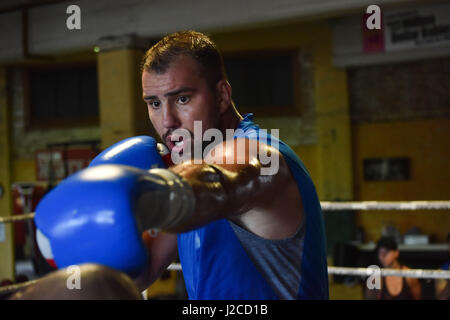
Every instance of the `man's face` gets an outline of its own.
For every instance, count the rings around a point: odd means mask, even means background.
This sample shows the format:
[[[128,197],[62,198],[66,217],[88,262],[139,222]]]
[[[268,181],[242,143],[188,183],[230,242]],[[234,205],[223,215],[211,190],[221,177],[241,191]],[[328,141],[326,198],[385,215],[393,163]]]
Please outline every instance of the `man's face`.
[[[188,56],[180,56],[171,64],[166,72],[162,74],[145,71],[142,76],[143,98],[147,105],[149,117],[154,127],[158,134],[171,151],[178,152],[182,152],[184,147],[188,143],[193,144],[194,121],[202,121],[202,133],[209,128],[217,128],[219,123],[219,109],[215,94],[208,84],[206,79],[199,73],[197,62],[192,58]],[[175,129],[180,129],[182,128],[188,130],[191,135],[191,141],[182,141],[176,145],[172,140],[178,140],[178,136],[172,134]]]
[[[399,254],[399,250],[392,250],[385,248],[381,247],[378,251],[378,258],[383,267],[386,268],[392,267],[394,263],[397,259]]]

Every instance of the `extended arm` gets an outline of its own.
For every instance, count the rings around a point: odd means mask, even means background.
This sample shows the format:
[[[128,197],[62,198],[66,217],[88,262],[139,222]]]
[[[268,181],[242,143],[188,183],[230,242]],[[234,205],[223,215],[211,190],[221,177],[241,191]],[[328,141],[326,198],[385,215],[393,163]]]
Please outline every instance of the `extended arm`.
[[[260,212],[265,212],[264,208],[279,195],[280,191],[293,184],[293,179],[286,164],[278,150],[262,143],[258,144],[260,152],[252,148],[248,139],[236,139],[236,140],[216,146],[201,164],[195,164],[191,162],[186,162],[171,168],[171,170],[184,178],[193,189],[195,196],[195,209],[193,214],[187,222],[169,231],[183,232],[222,218],[236,216],[255,208],[261,208]],[[263,175],[260,171],[265,167],[260,160],[261,151],[273,159],[277,156],[278,166],[273,175]]]
[[[267,209],[276,198],[282,195],[289,206],[296,207],[289,200],[298,196],[298,190],[286,164],[278,151],[266,145],[261,144],[260,146],[266,154],[278,158],[278,169],[274,175],[262,175],[261,170],[264,166],[259,159],[258,154],[250,150],[248,141],[242,140],[228,144],[224,144],[213,149],[201,164],[195,164],[191,161],[169,168],[183,178],[192,189],[195,199],[195,209],[191,216],[181,225],[167,231],[180,232],[187,231],[206,224],[211,221],[227,217],[236,217],[252,209],[257,209],[259,215],[270,214],[273,210]],[[147,245],[150,254],[148,271],[136,280],[142,290],[156,280],[167,267],[176,257],[176,235],[172,233],[163,233]],[[269,223],[271,232],[275,229],[276,237],[280,237],[283,233],[276,229],[276,223]],[[277,222],[283,219],[276,211],[273,215]],[[244,149],[238,150],[239,143],[243,143]],[[297,207],[296,212],[300,211],[301,202]],[[285,223],[291,225],[296,229],[297,225],[290,223]]]

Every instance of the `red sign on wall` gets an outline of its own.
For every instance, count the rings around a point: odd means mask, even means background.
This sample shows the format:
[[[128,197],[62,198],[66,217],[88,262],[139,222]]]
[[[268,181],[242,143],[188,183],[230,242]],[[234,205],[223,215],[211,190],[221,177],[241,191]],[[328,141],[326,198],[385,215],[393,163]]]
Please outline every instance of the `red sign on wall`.
[[[385,43],[384,34],[383,19],[381,14],[381,29],[371,29],[373,30],[367,28],[367,20],[372,14],[363,14],[362,19],[362,23],[361,30],[362,28],[363,48],[364,52],[367,53],[383,52],[385,49]]]
[[[46,149],[44,150],[38,150],[35,157],[36,161],[36,166],[37,180],[39,181],[60,180],[88,166],[90,162],[97,154],[91,149],[69,149],[65,150],[61,149],[54,149],[52,150]]]

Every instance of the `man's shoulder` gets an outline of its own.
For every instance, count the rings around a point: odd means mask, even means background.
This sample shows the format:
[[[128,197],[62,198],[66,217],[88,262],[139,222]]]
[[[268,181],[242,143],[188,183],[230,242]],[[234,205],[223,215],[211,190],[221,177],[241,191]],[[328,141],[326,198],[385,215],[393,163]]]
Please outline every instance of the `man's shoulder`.
[[[279,137],[279,129],[262,129],[257,123],[253,122],[253,114],[246,114],[235,132],[234,137],[235,139],[240,138],[244,138],[257,140],[260,143],[266,144],[278,150],[280,154],[286,161],[287,165],[293,174],[295,179],[302,179],[307,178],[307,180],[311,180],[310,174],[300,157],[294,150]]]

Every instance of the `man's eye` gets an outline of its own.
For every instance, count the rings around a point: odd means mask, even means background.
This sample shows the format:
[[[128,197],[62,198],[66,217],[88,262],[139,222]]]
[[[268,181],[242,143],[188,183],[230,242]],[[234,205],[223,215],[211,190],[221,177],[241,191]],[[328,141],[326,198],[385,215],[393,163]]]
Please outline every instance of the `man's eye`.
[[[153,101],[148,104],[154,109],[158,109],[160,106],[160,102],[158,101]]]
[[[178,97],[178,103],[183,104],[185,104],[189,102],[189,97],[185,96],[182,96]]]

